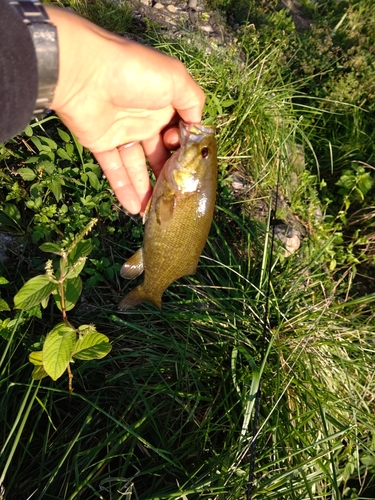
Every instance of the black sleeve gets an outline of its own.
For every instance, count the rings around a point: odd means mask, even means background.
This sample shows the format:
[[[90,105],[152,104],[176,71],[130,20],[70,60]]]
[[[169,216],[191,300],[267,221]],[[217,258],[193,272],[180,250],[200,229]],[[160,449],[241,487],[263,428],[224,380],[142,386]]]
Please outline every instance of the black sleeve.
[[[7,0],[0,0],[0,144],[23,130],[32,118],[38,91],[38,73],[36,56],[33,43],[27,27],[13,8],[9,6]]]

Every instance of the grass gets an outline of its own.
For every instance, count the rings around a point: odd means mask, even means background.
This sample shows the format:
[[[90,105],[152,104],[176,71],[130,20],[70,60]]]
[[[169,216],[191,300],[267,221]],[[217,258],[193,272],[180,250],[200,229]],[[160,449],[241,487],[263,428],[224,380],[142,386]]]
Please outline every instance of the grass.
[[[54,119],[11,142],[2,148],[1,224],[23,241],[23,253],[16,245],[14,257],[2,271],[10,283],[2,286],[2,296],[9,304],[22,283],[43,269],[44,260],[37,247],[46,240],[65,242],[93,216],[101,219],[92,233],[93,250],[83,272],[84,288],[80,304],[68,314],[72,323],[92,322],[111,339],[112,352],[102,360],[78,362],[72,366],[74,392],[68,392],[68,379],[32,381],[28,356],[60,316],[56,309],[1,312],[1,472],[5,498],[62,499],[237,499],[246,497],[253,439],[254,404],[261,377],[262,385],[256,447],[253,499],[373,499],[375,463],[373,263],[371,249],[373,189],[358,198],[334,185],[353,160],[372,162],[367,150],[343,145],[343,137],[367,129],[369,112],[362,106],[333,109],[331,96],[313,95],[312,79],[278,64],[295,35],[286,31],[281,44],[266,42],[262,31],[245,24],[238,42],[224,50],[207,51],[203,39],[194,44],[166,40],[152,30],[147,42],[182,60],[207,93],[205,121],[217,123],[220,165],[217,208],[211,233],[196,275],[175,282],[165,294],[162,314],[147,305],[121,315],[116,304],[127,288],[117,275],[121,264],[142,242],[142,226],[119,210],[86,151],[81,151],[72,138],[58,132]],[[268,306],[267,296],[272,237],[269,220],[278,181],[280,196],[284,196],[308,234],[298,252],[287,258],[277,241],[272,255]],[[69,174],[56,199],[56,185],[48,184],[49,177],[31,181],[14,174],[31,157],[37,160],[26,164],[32,170],[48,158],[56,166],[51,175]],[[240,198],[233,195],[230,178],[238,171],[249,180],[249,189]],[[296,173],[290,155],[303,146],[305,167]],[[253,210],[265,199],[265,217],[256,220]],[[291,24],[277,11],[269,23],[274,22]],[[38,135],[54,142],[37,149]],[[361,119],[351,124],[346,111],[355,111]],[[296,186],[290,187],[293,170],[299,179]],[[286,213],[278,208],[276,215],[282,220]],[[360,240],[362,227],[369,239]]]

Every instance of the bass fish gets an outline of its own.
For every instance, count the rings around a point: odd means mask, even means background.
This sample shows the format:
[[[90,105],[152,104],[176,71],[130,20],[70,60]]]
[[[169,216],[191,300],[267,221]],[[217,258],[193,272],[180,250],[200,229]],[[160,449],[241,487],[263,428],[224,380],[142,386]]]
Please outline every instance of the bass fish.
[[[120,273],[123,278],[132,279],[144,272],[144,281],[124,297],[118,306],[122,310],[126,310],[146,301],[153,303],[160,311],[162,306],[162,295],[171,283],[184,276],[195,274],[199,258],[208,237],[215,206],[217,175],[217,148],[215,138],[215,127],[198,124],[187,124],[180,120],[180,147],[166,162],[156,182],[145,216],[145,225],[143,246],[122,265]]]

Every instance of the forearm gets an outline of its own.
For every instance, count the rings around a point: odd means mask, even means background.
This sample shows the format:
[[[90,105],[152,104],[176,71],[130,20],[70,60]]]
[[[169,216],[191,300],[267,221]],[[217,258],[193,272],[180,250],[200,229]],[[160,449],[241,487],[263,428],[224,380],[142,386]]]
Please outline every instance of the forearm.
[[[0,112],[1,116],[0,123],[0,144],[23,130],[32,118],[38,91],[38,83],[37,62],[33,43],[27,27],[6,0],[0,0]]]

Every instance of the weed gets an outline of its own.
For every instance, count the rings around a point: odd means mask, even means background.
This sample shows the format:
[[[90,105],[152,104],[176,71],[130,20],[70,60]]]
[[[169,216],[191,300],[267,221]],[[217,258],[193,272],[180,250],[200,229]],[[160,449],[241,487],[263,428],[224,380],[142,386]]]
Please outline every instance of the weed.
[[[27,129],[25,133],[1,147],[1,225],[17,242],[13,257],[3,268],[2,299],[11,307],[15,295],[19,311],[1,311],[1,481],[8,498],[158,498],[203,498],[232,499],[245,498],[253,438],[254,398],[262,379],[262,389],[253,498],[274,499],[373,498],[374,477],[374,323],[372,278],[374,249],[371,101],[370,87],[372,55],[362,9],[369,2],[303,2],[315,26],[306,33],[295,33],[291,18],[273,2],[243,2],[250,16],[239,30],[237,43],[215,51],[202,41],[168,40],[153,30],[147,41],[182,60],[207,93],[205,121],[216,124],[220,166],[217,211],[210,236],[196,275],[179,280],[168,289],[162,314],[145,305],[124,315],[117,312],[116,297],[123,294],[116,276],[123,261],[141,243],[142,225],[121,213],[107,184],[88,152],[52,117]],[[271,256],[269,216],[277,183],[289,209],[308,231],[299,251],[286,259],[276,248],[272,255],[268,318],[263,323],[268,285],[266,269]],[[74,364],[74,392],[68,391],[62,375],[87,341],[95,337],[106,353],[109,343],[101,334],[111,339],[111,354],[95,361],[91,346],[88,358]],[[232,186],[233,174],[244,176],[245,195],[235,196]],[[248,208],[263,199],[266,217],[259,222]],[[29,355],[37,372],[42,368],[51,376],[32,381]],[[84,239],[85,227],[94,218],[99,219],[90,241]],[[36,243],[54,256],[47,267]],[[216,1],[230,15],[234,2]],[[353,83],[363,68],[369,80],[359,77],[358,94]],[[265,356],[260,355],[262,342],[266,342]],[[304,156],[297,169],[294,158]],[[92,321],[101,333],[90,331]],[[50,297],[46,310],[39,306]],[[348,64],[356,58],[355,72]],[[54,356],[62,345],[61,356]]]

